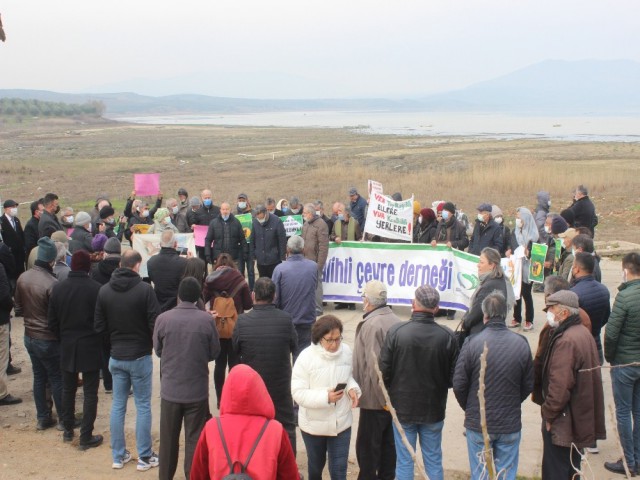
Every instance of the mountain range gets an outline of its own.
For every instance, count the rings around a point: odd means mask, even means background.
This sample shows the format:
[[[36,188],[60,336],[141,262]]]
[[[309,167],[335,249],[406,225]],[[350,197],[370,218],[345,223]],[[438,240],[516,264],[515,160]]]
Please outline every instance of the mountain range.
[[[465,88],[448,92],[398,100],[379,98],[357,99],[271,99],[237,98],[191,94],[151,96],[128,92],[118,93],[62,93],[40,90],[0,89],[0,97],[32,99],[70,103],[81,103],[98,100],[106,104],[106,116],[238,113],[248,113],[290,111],[453,111],[475,111],[511,113],[580,115],[588,114],[629,115],[640,114],[640,63],[629,60],[584,60],[578,61],[546,60],[496,78],[476,83]],[[195,82],[189,88],[196,88]],[[297,91],[294,84],[291,91]]]

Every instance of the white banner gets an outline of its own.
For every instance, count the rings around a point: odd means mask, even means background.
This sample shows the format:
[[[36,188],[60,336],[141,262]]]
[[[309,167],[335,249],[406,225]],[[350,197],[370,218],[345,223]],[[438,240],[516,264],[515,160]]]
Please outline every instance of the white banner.
[[[521,295],[522,272],[524,253],[523,247],[519,246],[509,258],[501,258],[501,265],[513,288],[515,299],[518,300]]]
[[[361,303],[361,297],[365,284],[371,280],[379,280],[388,287],[388,305],[410,305],[418,286],[429,285],[438,290],[440,297],[440,308],[468,311],[470,299],[479,283],[477,272],[478,256],[450,249],[443,245],[435,247],[423,244],[401,244],[344,241],[340,244],[330,243],[328,258],[323,271],[323,289],[325,301],[340,301]]]
[[[379,236],[384,238],[412,241],[413,217],[413,195],[410,199],[399,201],[395,201],[390,197],[376,193],[370,196],[367,215],[364,228],[364,232]]]
[[[136,234],[132,235],[132,248],[140,253],[142,257],[142,262],[139,273],[143,278],[148,276],[147,267],[147,261],[153,256],[160,252],[160,233],[156,234]],[[178,245],[177,249],[187,249],[194,256],[196,256],[194,234],[190,233],[186,234],[182,233],[177,233],[174,237]]]
[[[368,180],[368,193],[370,198],[374,193],[383,194],[383,187],[381,183],[377,181],[373,180]]]

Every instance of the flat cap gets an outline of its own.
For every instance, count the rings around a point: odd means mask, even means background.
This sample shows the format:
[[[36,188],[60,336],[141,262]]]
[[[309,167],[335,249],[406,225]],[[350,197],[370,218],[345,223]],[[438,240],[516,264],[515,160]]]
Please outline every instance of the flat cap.
[[[432,309],[438,306],[440,298],[438,291],[432,287],[428,285],[424,285],[417,288],[415,292],[415,299],[423,306],[428,309]]]
[[[561,305],[573,308],[579,308],[579,300],[577,294],[569,290],[561,290],[557,292],[548,296],[545,302],[546,306],[544,310],[546,312],[549,306],[557,305]]]
[[[487,212],[491,213],[493,208],[492,209],[492,205],[488,203],[481,203],[477,208],[478,211],[481,212]]]
[[[372,300],[374,299],[378,300],[383,299],[386,303],[387,297],[387,289],[385,285],[381,282],[377,280],[370,280],[365,286],[363,291],[363,295]]]

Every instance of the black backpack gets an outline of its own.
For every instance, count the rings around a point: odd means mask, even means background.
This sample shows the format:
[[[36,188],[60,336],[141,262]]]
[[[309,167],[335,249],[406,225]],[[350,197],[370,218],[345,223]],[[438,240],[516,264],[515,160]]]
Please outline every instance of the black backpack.
[[[216,420],[221,440],[227,459],[228,465],[230,469],[230,473],[222,478],[222,480],[253,480],[246,472],[248,466],[252,456],[260,441],[267,427],[270,420],[266,419],[264,424],[244,464],[239,461],[232,461],[228,449],[219,416]],[[240,472],[235,474],[236,465],[240,465]]]

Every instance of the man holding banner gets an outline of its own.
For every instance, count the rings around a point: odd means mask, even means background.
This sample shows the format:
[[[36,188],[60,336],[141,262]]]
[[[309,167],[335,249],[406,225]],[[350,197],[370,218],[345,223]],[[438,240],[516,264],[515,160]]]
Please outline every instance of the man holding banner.
[[[250,257],[255,258],[260,277],[266,277],[271,278],[274,270],[276,266],[285,260],[287,239],[284,224],[275,214],[269,213],[264,205],[258,205],[256,208],[256,214],[252,221],[252,237],[250,245]]]

